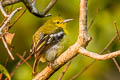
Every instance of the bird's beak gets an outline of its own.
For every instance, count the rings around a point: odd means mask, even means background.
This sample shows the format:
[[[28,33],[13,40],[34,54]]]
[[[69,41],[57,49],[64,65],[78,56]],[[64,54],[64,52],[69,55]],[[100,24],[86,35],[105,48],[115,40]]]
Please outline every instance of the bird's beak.
[[[62,22],[65,23],[66,23],[73,20],[74,19],[66,19]]]

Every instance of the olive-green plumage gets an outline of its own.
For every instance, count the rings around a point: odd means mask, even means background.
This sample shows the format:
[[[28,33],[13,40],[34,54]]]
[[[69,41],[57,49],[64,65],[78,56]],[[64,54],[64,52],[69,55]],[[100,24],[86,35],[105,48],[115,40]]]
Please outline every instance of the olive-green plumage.
[[[33,36],[33,46],[32,51],[34,54],[36,59],[35,62],[34,66],[36,66],[36,62],[37,64],[39,59],[41,62],[46,62],[46,61],[50,62],[54,60],[55,59],[57,54],[61,54],[60,53],[62,50],[63,45],[62,41],[64,37],[64,35],[68,33],[66,29],[66,22],[70,21],[71,19],[64,20],[62,17],[56,16],[58,17],[54,17],[50,19],[46,22],[45,23],[45,24],[38,29]]]
[[[58,17],[54,17],[50,19],[42,26],[37,30],[33,36],[33,38],[34,46],[32,47],[36,47],[38,43],[38,41],[39,41],[46,37],[46,39],[49,35],[53,34],[56,34],[60,32],[58,31],[63,31],[66,35],[67,33],[66,26],[66,22],[64,23],[63,21],[65,20],[61,17],[57,16]],[[42,46],[46,44],[45,40],[43,40],[36,49],[39,50]],[[44,59],[43,56],[42,58],[44,61],[41,60],[43,63],[45,60],[49,60],[48,59]],[[40,55],[41,54],[42,55],[42,52],[46,52],[45,51],[41,51]],[[52,48],[52,46],[54,45],[50,44]],[[40,53],[36,53],[34,54],[38,54]],[[62,40],[61,38],[60,40]],[[49,46],[48,44],[47,46]],[[60,46],[60,43],[59,44]]]

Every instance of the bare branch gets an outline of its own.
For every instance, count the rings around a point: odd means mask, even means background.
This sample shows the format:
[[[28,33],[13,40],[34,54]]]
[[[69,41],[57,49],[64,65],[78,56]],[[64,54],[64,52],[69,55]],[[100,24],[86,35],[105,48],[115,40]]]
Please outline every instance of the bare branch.
[[[118,63],[115,58],[112,58],[112,59],[116,66],[119,72],[120,72],[120,67]]]
[[[112,59],[118,70],[120,73],[120,67],[118,63],[115,58],[112,58]],[[110,50],[107,51],[110,53]]]
[[[21,55],[17,53],[16,55],[24,62],[32,69],[31,65],[26,61],[25,60]]]
[[[90,63],[84,68],[79,72],[70,79],[68,80],[74,80],[75,79],[82,74],[91,66],[97,61],[95,60]]]
[[[47,66],[43,71],[37,74],[33,80],[44,80],[50,77],[50,75],[52,75],[54,71],[55,73],[55,69],[56,70],[59,68],[72,58],[77,55],[77,50],[78,44],[77,43],[75,44],[67,49],[67,50],[56,59],[53,64],[50,65],[52,66]],[[69,56],[68,57],[68,55],[69,55]]]
[[[118,39],[120,42],[120,37],[117,25],[117,23],[118,22],[114,21],[114,26],[116,31],[117,37],[118,35]]]
[[[0,28],[0,34],[2,34],[2,30],[4,29],[11,19],[15,14],[17,12],[23,8],[21,7],[19,8],[18,8],[12,12],[4,23]]]
[[[88,64],[88,65],[75,75],[69,80],[73,80],[82,74],[91,66],[97,61],[95,60],[92,61],[92,62]],[[99,54],[103,54],[107,49],[108,51],[108,49],[111,45],[113,42],[113,40],[114,42],[117,37],[117,34],[115,34],[113,38],[112,37],[111,41],[109,41],[107,45],[105,47]]]
[[[7,44],[4,38],[2,36],[2,41],[5,47],[8,52],[9,55],[12,60],[14,60],[14,58],[10,50],[9,49]]]
[[[68,63],[67,64],[64,69],[64,70],[59,77],[58,80],[62,80],[62,79],[64,75],[68,69],[72,61],[71,61]]]
[[[120,55],[120,50],[106,54],[102,55],[96,54],[98,53],[91,52],[87,50],[82,47],[77,51],[81,54],[89,57],[93,58],[91,59],[101,60],[105,60],[109,59],[114,58]]]
[[[33,0],[31,1],[31,0],[24,0],[23,2],[24,2],[25,5],[31,13],[34,14],[35,16],[37,16],[37,17],[47,17],[47,16],[50,16],[50,14],[47,14],[48,12],[54,6],[57,0],[51,0],[47,7],[43,11],[39,12],[35,6],[35,2],[36,2],[36,0]],[[47,14],[47,15],[46,14]]]
[[[20,2],[22,0],[2,0],[2,5],[3,7],[14,4]]]
[[[8,17],[10,15],[7,15],[6,11],[5,13],[3,6],[2,8],[1,0],[0,2],[0,9],[2,13],[5,17]]]
[[[86,43],[88,43],[90,39],[88,35],[87,26],[87,21],[88,7],[88,0],[81,0],[80,3],[80,9],[79,22],[79,32],[78,41],[77,41],[80,46],[84,46],[88,44]]]
[[[7,18],[6,16],[0,24],[1,27],[3,25]]]
[[[10,75],[12,78],[14,74],[21,64],[22,63],[22,59],[20,59],[17,64],[16,66],[10,74]],[[26,51],[25,51],[22,56],[24,58],[26,54]]]
[[[97,13],[98,15],[99,9],[97,7],[95,16],[91,19],[90,24],[89,24],[87,29],[89,30],[92,26],[96,17]]]
[[[73,45],[71,46],[63,53],[53,62],[54,63],[50,65],[52,66],[47,66],[43,71],[37,74],[33,80],[44,80],[48,78],[58,69],[67,62],[71,59],[77,55],[77,53],[78,49],[82,46],[85,46],[86,44],[89,40],[88,41],[89,36],[88,38],[87,27],[87,2],[89,1],[85,0],[81,0],[80,5],[81,3],[80,8],[81,8],[80,11],[80,16],[79,20],[80,18],[79,22],[80,20],[79,29],[79,36],[77,42]]]
[[[8,25],[8,29],[9,29],[19,20],[26,11],[28,9],[25,9],[15,20],[12,24]]]

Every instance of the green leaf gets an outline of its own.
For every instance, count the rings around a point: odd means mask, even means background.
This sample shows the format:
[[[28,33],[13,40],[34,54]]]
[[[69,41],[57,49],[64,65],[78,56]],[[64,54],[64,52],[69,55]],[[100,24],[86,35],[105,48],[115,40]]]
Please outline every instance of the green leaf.
[[[6,76],[7,76],[8,79],[11,80],[11,78],[6,68],[0,64],[0,73],[2,73]]]

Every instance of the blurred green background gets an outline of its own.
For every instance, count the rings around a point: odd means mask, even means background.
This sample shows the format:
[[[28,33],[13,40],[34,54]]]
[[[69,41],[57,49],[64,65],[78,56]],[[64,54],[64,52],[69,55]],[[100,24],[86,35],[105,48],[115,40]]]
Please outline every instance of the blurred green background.
[[[114,20],[116,20],[117,21],[118,29],[120,29],[120,0],[89,0],[88,3],[88,25],[90,24],[91,18],[92,20],[95,16],[94,22],[89,31],[89,34],[92,38],[92,40],[87,47],[88,50],[99,53],[99,52],[103,50],[106,45],[112,38],[115,34]],[[27,51],[28,55],[29,53],[29,49],[31,48],[32,42],[32,36],[34,33],[40,26],[44,24],[44,22],[50,18],[52,17],[44,18],[39,18],[33,15],[27,11],[20,19],[11,29],[10,32],[11,32],[15,33],[15,37],[14,37],[12,45],[14,45],[15,50],[11,53],[15,54],[18,53],[22,55],[24,51]],[[79,7],[80,0],[58,0],[58,1],[55,5],[55,6],[48,12],[52,14],[52,16],[61,16],[65,18],[73,18],[74,20],[69,23],[67,28],[69,32],[69,34],[66,38],[65,50],[77,40],[78,30]],[[111,58],[110,60],[103,61],[99,61],[95,62],[95,64],[90,67],[87,71],[77,78],[74,80],[120,80],[120,74]],[[71,78],[74,75],[79,72],[92,61],[94,60],[92,59],[82,55],[78,55],[73,59],[72,63],[66,73],[63,78],[63,80],[67,80]],[[15,73],[15,74],[12,79],[13,80],[31,80],[32,78],[32,73],[31,68],[30,68],[25,64],[24,64],[19,67],[19,68]],[[4,64],[6,59],[8,56],[7,52],[3,45],[1,39],[0,41],[0,64]],[[37,0],[36,5],[37,7],[40,11],[44,9],[47,4],[48,4],[50,0]],[[15,67],[20,58],[16,57],[15,57],[15,61],[13,61],[9,60],[9,62],[7,66],[8,71],[11,72]],[[109,47],[110,51],[120,50],[120,44],[118,40],[115,40],[110,48]],[[64,66],[56,72],[49,80],[57,80],[61,72],[63,71],[64,67]],[[18,7],[22,6],[24,10],[25,7],[23,3],[18,3],[13,6],[15,10]],[[39,66],[39,70],[43,69],[46,65],[48,63],[41,63]],[[12,20],[13,21],[23,10],[22,10],[16,14]],[[4,20],[2,19],[4,18],[2,14],[0,12],[0,21]],[[32,66],[34,59],[32,59],[28,61]],[[116,58],[116,59],[120,65],[120,57],[119,57]],[[97,14],[96,11],[97,9],[99,9]],[[11,6],[10,6],[6,8],[9,8],[9,10]]]

